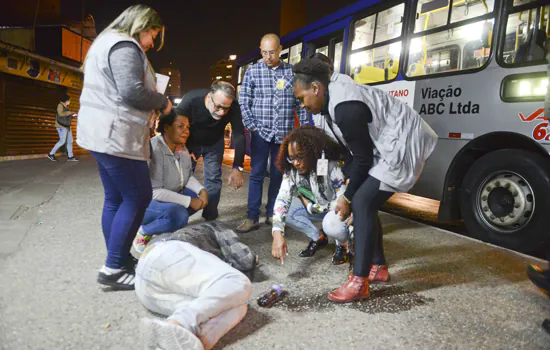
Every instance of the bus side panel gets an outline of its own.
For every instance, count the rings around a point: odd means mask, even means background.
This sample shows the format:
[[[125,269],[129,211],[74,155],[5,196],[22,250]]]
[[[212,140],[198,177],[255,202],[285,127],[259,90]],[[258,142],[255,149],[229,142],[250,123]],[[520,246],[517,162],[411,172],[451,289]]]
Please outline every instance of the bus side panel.
[[[469,142],[466,140],[457,140],[439,139],[436,147],[434,151],[430,156],[427,161],[420,177],[414,187],[408,193],[441,201],[445,185],[444,183],[447,171],[454,157],[459,151],[463,147]]]

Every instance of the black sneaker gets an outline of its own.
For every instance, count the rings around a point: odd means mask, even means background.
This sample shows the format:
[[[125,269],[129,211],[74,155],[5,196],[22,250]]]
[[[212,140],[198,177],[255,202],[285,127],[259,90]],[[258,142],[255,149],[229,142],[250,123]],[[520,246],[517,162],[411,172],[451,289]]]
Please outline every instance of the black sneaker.
[[[72,156],[74,157],[69,157],[68,160],[70,162],[77,162],[79,161],[76,157]]]
[[[106,274],[102,272],[99,272],[97,282],[103,285],[109,286],[116,290],[134,290],[135,274],[135,270],[128,270],[124,269],[118,273],[112,274]]]
[[[54,162],[58,161],[57,160],[55,156],[56,155],[48,154],[47,157],[48,159]]]

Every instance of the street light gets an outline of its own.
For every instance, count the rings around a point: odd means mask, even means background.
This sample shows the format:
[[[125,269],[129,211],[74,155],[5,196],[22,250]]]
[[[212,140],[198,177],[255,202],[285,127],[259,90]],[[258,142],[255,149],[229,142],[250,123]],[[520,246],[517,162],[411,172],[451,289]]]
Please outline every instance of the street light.
[[[236,60],[237,59],[237,55],[230,55],[229,58],[231,60]]]

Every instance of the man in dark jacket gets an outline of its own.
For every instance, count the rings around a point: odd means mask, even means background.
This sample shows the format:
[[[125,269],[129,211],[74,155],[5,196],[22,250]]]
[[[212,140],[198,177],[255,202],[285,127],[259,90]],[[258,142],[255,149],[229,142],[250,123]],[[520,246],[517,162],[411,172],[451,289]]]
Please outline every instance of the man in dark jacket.
[[[192,90],[186,94],[176,108],[176,114],[187,117],[190,121],[190,135],[186,144],[190,154],[195,162],[202,156],[204,161],[204,183],[208,196],[208,204],[201,215],[207,220],[215,220],[218,216],[218,207],[222,185],[222,164],[224,152],[224,137],[226,125],[230,122],[235,145],[235,153],[233,163],[233,167],[227,183],[237,189],[243,185],[243,165],[245,153],[245,144],[244,127],[239,105],[236,100],[234,87],[229,83],[221,81],[215,81],[209,89]]]

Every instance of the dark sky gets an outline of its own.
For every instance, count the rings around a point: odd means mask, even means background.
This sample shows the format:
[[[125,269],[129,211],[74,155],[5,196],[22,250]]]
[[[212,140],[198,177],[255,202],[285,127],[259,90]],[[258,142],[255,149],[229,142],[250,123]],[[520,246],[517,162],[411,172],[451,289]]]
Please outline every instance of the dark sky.
[[[151,6],[159,13],[166,26],[165,46],[160,52],[150,51],[149,58],[156,69],[167,67],[169,62],[173,62],[173,66],[180,69],[182,77],[182,93],[192,89],[209,87],[210,82],[210,73],[209,68],[222,58],[226,58],[231,54],[243,55],[257,48],[261,35],[271,32],[278,33],[280,22],[280,1],[237,0],[233,1],[209,0],[158,0],[154,1],[144,0],[139,2]],[[127,7],[137,3],[133,0],[85,0],[85,11],[95,17],[98,34]],[[345,0],[336,1],[318,0],[308,0],[308,13],[306,17],[309,22],[317,19],[339,8],[355,1]]]

